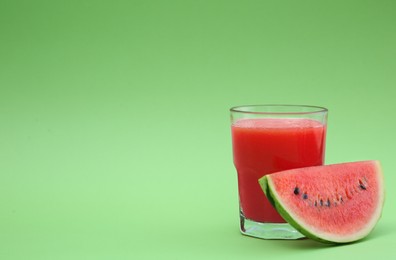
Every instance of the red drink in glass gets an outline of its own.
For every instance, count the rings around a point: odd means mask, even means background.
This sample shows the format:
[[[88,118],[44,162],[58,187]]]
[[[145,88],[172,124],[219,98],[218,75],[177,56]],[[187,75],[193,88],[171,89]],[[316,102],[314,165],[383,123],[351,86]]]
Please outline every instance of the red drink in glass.
[[[295,106],[276,106],[266,107],[254,106],[247,111],[240,112],[242,116],[237,114],[239,108],[234,108],[237,112],[231,110],[233,116],[231,125],[234,163],[238,176],[238,185],[241,221],[241,231],[245,234],[265,238],[289,238],[269,232],[265,231],[257,233],[259,229],[263,227],[266,222],[274,225],[267,229],[275,229],[276,224],[286,225],[284,220],[272,206],[265,196],[257,180],[267,174],[279,171],[302,167],[322,165],[324,161],[327,110],[319,111],[323,114],[308,111],[298,112],[288,115],[285,109],[295,109]],[[269,108],[276,111],[277,112],[267,112]],[[316,107],[307,107],[307,111]],[[249,227],[254,234],[249,234]],[[306,116],[312,112],[313,115]],[[245,225],[248,220],[249,225]],[[294,238],[292,234],[290,238]]]
[[[241,206],[244,216],[248,219],[260,222],[280,223],[285,222],[282,218],[270,204],[266,198],[258,183],[258,179],[266,174],[284,170],[308,166],[322,165],[324,161],[324,152],[326,127],[318,121],[307,119],[242,119],[232,124],[232,135],[234,155],[234,163],[238,172],[239,194]]]

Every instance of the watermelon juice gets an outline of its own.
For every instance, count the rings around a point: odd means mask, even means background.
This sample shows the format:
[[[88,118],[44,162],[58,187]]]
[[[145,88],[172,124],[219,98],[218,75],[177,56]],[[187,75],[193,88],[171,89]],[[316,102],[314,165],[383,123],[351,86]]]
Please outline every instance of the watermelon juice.
[[[308,166],[315,166],[324,164],[325,137],[326,133],[326,125],[317,120],[302,118],[250,118],[236,120],[231,124],[234,162],[238,175],[238,184],[241,214],[244,218],[258,222],[267,223],[281,223],[285,222],[268,201],[258,183],[258,179],[267,174],[283,170]]]

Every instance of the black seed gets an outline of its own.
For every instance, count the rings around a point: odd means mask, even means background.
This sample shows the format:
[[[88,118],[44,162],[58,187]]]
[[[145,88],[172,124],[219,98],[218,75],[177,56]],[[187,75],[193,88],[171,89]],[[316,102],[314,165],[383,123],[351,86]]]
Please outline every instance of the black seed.
[[[320,199],[320,205],[323,206],[323,201],[324,200]]]
[[[308,197],[307,193],[304,193],[302,197],[304,200],[307,199],[308,199]]]
[[[330,207],[331,204],[329,199],[328,198],[326,206]]]
[[[359,187],[363,190],[366,190],[366,188],[363,183],[360,183]]]
[[[340,197],[340,201],[343,202],[344,201],[342,197]]]
[[[294,190],[294,194],[296,195],[300,194],[298,193],[300,192],[298,187],[295,187]]]
[[[317,207],[317,201],[315,199],[314,206]]]

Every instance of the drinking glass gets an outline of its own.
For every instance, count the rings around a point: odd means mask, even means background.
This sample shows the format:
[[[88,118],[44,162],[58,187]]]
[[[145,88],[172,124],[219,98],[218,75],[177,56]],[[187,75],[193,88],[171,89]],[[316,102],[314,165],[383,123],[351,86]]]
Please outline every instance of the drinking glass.
[[[257,180],[267,174],[290,169],[311,166],[316,166],[324,164],[327,118],[328,110],[324,107],[300,105],[249,105],[247,106],[237,106],[230,109],[233,156],[238,178],[238,185],[240,220],[240,229],[242,234],[265,239],[296,239],[304,237],[283,219],[268,201]]]

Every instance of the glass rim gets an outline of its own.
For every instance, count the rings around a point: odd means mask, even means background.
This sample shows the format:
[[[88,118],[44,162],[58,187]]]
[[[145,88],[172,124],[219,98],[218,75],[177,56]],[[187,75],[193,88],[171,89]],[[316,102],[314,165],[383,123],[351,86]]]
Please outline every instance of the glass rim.
[[[270,115],[283,115],[292,114],[296,115],[313,114],[327,113],[329,109],[320,106],[304,105],[282,104],[259,104],[255,105],[245,105],[235,106],[230,108],[230,112],[235,113],[255,114]],[[290,110],[286,111],[250,111],[246,109],[251,108],[258,108],[256,107],[278,108],[282,107],[286,108],[290,108]],[[303,108],[312,109],[312,111],[297,111],[292,109],[294,108]]]

